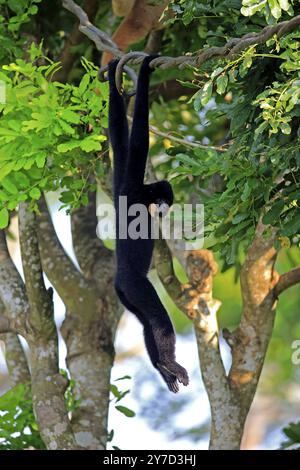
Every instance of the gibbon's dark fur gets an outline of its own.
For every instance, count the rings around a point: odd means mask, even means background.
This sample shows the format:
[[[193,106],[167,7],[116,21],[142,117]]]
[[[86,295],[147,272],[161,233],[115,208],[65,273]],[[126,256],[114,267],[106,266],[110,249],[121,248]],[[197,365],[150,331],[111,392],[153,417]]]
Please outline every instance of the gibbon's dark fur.
[[[135,203],[144,204],[147,208],[153,203],[159,206],[163,204],[173,205],[173,194],[170,184],[166,181],[145,185],[144,176],[149,146],[149,106],[148,99],[149,79],[151,71],[149,63],[155,56],[147,56],[142,63],[138,80],[134,114],[130,139],[129,137],[124,100],[117,91],[115,83],[115,73],[118,61],[114,60],[109,65],[110,100],[109,105],[109,133],[114,155],[114,197],[116,212],[116,221],[117,239],[116,244],[117,272],[115,280],[115,287],[119,298],[123,305],[137,317],[143,325],[145,342],[152,364],[160,373],[170,390],[175,393],[179,390],[178,381],[187,386],[189,380],[186,370],[175,361],[175,336],[173,326],[168,315],[147,275],[150,266],[154,245],[154,241],[150,236],[146,239],[119,238],[119,196],[127,196],[127,204],[128,208]],[[152,218],[148,211],[148,226],[150,231]],[[128,217],[126,231],[130,222],[133,218]]]

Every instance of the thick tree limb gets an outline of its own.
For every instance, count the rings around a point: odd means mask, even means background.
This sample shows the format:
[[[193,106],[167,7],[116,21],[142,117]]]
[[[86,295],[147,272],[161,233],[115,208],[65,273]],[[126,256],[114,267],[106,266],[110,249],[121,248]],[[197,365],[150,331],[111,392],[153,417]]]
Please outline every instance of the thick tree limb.
[[[82,206],[72,214],[71,219],[72,236],[74,249],[77,259],[86,279],[93,279],[98,285],[103,287],[103,278],[110,274],[109,278],[112,282],[111,274],[114,269],[115,264],[113,252],[105,247],[97,235],[97,224],[98,222],[96,214],[96,193],[89,194],[89,202],[87,206]],[[98,293],[98,294],[101,299],[101,293]]]
[[[300,283],[300,267],[297,267],[285,273],[280,276],[277,283],[274,288],[275,294],[276,298],[277,297],[286,290],[291,287],[299,283]]]
[[[23,283],[12,262],[8,252],[4,230],[0,232],[0,258],[5,261],[10,271],[13,275],[18,287],[12,292],[11,300],[7,304],[8,307],[13,308],[13,312],[5,311],[5,307],[0,294],[0,332],[5,334],[1,334],[0,338],[5,342],[5,358],[9,373],[9,380],[10,388],[30,380],[30,376],[26,358],[18,337],[15,331],[17,323],[19,331],[24,331],[25,316],[28,308],[27,298],[23,287]],[[25,312],[21,312],[18,307],[20,297],[22,299],[22,303],[26,308]],[[14,314],[17,309],[17,322]],[[5,294],[7,299],[8,293],[5,288]],[[3,279],[0,276],[0,285]],[[18,295],[14,299],[14,293]],[[0,262],[0,272],[1,270],[1,260]],[[9,327],[7,329],[7,323],[9,323]],[[3,293],[4,286],[2,290]]]
[[[81,273],[77,269],[65,252],[58,239],[49,213],[44,198],[39,205],[41,215],[37,218],[38,228],[39,248],[40,250],[43,268],[48,278],[59,294],[69,311],[74,313],[78,311],[78,314],[81,315],[81,307],[82,299],[87,297],[87,295],[94,296],[91,292],[92,287],[85,279]]]
[[[101,246],[100,240],[96,238],[96,221],[95,202],[92,195],[88,208],[78,210],[72,217],[73,243],[76,254],[83,270],[83,274],[78,271],[64,251],[58,239],[45,203],[41,204],[41,215],[38,219],[39,227],[39,243],[43,266],[47,276],[58,292],[65,304],[67,310],[62,329],[62,333],[67,345],[68,352],[67,361],[70,373],[75,382],[74,394],[80,401],[79,405],[72,414],[72,427],[76,441],[81,446],[86,449],[105,449],[107,437],[107,421],[110,386],[110,373],[113,362],[114,354],[113,344],[115,331],[119,317],[117,311],[112,279],[113,271],[113,254]],[[92,250],[93,260],[90,256],[88,249]]]
[[[249,33],[239,38],[231,38],[224,46],[218,47],[209,47],[190,55],[175,57],[159,57],[151,62],[152,67],[164,69],[174,67],[182,68],[186,66],[191,66],[198,67],[208,60],[215,57],[230,57],[239,53],[252,45],[266,43],[269,39],[275,35],[279,38],[294,30],[300,26],[300,15],[289,20],[281,22],[275,25],[265,27],[258,33]],[[98,49],[117,57],[122,57],[120,66],[116,78],[118,89],[122,90],[122,72],[123,68],[127,62],[138,64],[143,60],[144,52],[124,54],[109,37],[108,35],[91,24],[85,12],[72,0],[63,0],[63,6],[74,14],[80,21],[79,29],[93,41]]]
[[[28,332],[26,336],[31,352],[31,378],[33,401],[33,405],[42,438],[49,450],[63,449],[63,450],[80,448],[74,438],[69,420],[64,398],[64,393],[67,383],[66,379],[59,374],[58,361],[58,341],[53,314],[52,294],[46,290],[44,283],[38,243],[36,217],[33,213],[28,211],[27,203],[21,203],[19,209],[19,229],[23,268],[30,307],[28,318]]]
[[[224,432],[229,423],[232,428],[234,438],[231,443],[232,447],[239,445],[242,438],[244,424],[255,394],[273,329],[276,307],[276,300],[273,289],[278,278],[274,268],[277,253],[274,246],[276,234],[275,230],[267,240],[263,235],[265,227],[259,222],[253,242],[248,251],[246,259],[241,272],[241,283],[243,299],[243,312],[239,327],[227,339],[232,351],[232,364],[229,374],[229,380],[233,398],[239,402],[239,413],[231,418],[233,419],[226,424],[222,416],[222,409],[220,409],[219,418],[223,421]],[[212,448],[222,448],[222,434],[218,433],[212,441]]]
[[[6,333],[1,336],[1,338],[4,342],[5,346],[5,358],[9,373],[9,383],[10,389],[22,383],[30,382],[30,375],[28,366],[24,351],[18,337],[15,333]]]
[[[244,305],[241,323],[234,333],[224,332],[224,336],[232,349],[232,364],[228,377],[225,372],[219,348],[219,338],[216,314],[220,303],[212,298],[212,281],[217,269],[210,252],[203,250],[187,253],[181,259],[189,280],[188,284],[181,286],[174,274],[172,256],[164,240],[156,243],[155,262],[158,273],[165,287],[177,306],[193,320],[198,346],[202,376],[209,398],[212,415],[210,449],[239,449],[243,433],[245,421],[253,399],[264,362],[267,349],[272,334],[275,315],[276,299],[274,288],[277,284],[277,273],[273,270],[277,252],[274,247],[275,231],[268,240],[263,237],[264,226],[259,224],[253,241],[242,269],[241,278]]]
[[[7,248],[5,232],[1,229],[0,234],[0,298],[8,315],[10,320],[14,320],[14,326],[20,334],[24,334],[25,323],[25,319],[29,311],[29,306],[24,284],[21,277],[12,261]]]

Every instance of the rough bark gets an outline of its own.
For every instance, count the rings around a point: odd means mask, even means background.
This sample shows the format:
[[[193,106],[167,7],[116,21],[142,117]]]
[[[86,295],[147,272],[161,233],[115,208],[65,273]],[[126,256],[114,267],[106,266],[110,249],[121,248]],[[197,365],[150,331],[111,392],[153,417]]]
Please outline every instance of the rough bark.
[[[53,311],[52,291],[45,288],[39,250],[35,215],[29,211],[26,203],[21,203],[19,209],[19,229],[23,268],[29,305],[27,318],[25,318],[26,330],[26,339],[29,345],[31,353],[31,379],[33,406],[42,439],[49,450],[63,449],[63,450],[79,448],[73,435],[64,398],[64,394],[68,381],[60,375],[58,364],[58,341]]]
[[[64,252],[58,240],[45,204],[41,205],[41,215],[39,219],[39,239],[43,268],[52,284],[59,293],[66,306],[66,317],[62,329],[62,333],[68,348],[67,362],[70,373],[75,382],[75,397],[79,400],[79,404],[72,415],[72,425],[77,442],[86,449],[105,449],[107,437],[107,421],[110,387],[110,374],[114,358],[114,349],[113,344],[117,323],[119,318],[116,298],[114,292],[112,278],[114,270],[114,258],[113,253],[104,247],[96,235],[96,212],[95,199],[92,195],[89,205],[85,208],[81,208],[72,215],[72,229],[74,250],[81,268],[81,272],[76,268]]]
[[[18,337],[15,333],[8,332],[0,336],[3,341],[5,345],[5,358],[7,366],[9,373],[9,388],[12,388],[20,384],[23,384],[30,381],[30,374],[27,361],[25,356],[24,351]],[[0,329],[1,332],[1,326]]]

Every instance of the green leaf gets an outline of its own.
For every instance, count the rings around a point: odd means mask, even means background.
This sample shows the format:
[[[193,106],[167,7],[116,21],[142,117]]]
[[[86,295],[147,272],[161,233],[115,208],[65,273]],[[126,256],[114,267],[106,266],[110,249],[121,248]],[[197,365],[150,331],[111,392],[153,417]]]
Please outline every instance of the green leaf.
[[[96,140],[92,137],[88,137],[86,138],[80,142],[80,147],[83,151],[88,152],[97,151],[101,150],[101,146],[100,142]]]
[[[29,195],[32,199],[37,200],[41,197],[41,192],[39,188],[35,187],[30,190]]]
[[[272,16],[276,19],[279,19],[281,16],[281,9],[279,4],[277,0],[268,0],[268,1],[270,8]]]
[[[228,81],[228,76],[226,75],[222,75],[218,77],[216,81],[217,89],[217,93],[221,95],[225,93],[227,87]]]
[[[282,124],[281,122],[280,128],[282,132],[282,133],[287,135],[291,134],[291,126],[287,123],[283,122]]]
[[[89,84],[90,80],[90,76],[87,74],[85,74],[82,79],[79,85],[78,90],[81,95],[85,92]]]
[[[62,153],[65,153],[69,151],[74,149],[75,148],[80,146],[80,141],[78,140],[71,140],[69,141],[58,145],[57,150]]]
[[[8,192],[13,195],[18,194],[18,189],[14,183],[9,179],[8,178],[4,178],[1,183],[4,188]]]
[[[30,181],[27,175],[21,172],[16,172],[12,175],[14,176],[14,180],[17,182],[18,186],[22,188],[26,188],[30,186]]]
[[[212,81],[208,81],[203,87],[202,89],[197,92],[194,96],[194,107],[197,112],[201,109],[201,105],[204,106],[208,103],[212,95],[213,87]]]
[[[45,165],[46,159],[46,155],[45,153],[41,153],[37,155],[35,159],[36,164],[38,168],[43,168]]]
[[[59,114],[60,117],[70,123],[75,124],[79,124],[80,122],[80,116],[73,111],[68,109],[63,109]]]
[[[283,200],[282,199],[276,202],[275,202],[271,209],[265,214],[262,220],[264,224],[269,225],[267,224],[271,224],[278,220],[278,218],[283,209],[285,204]]]
[[[126,416],[129,417],[133,417],[135,416],[135,412],[132,410],[124,406],[119,405],[115,407],[115,408]]]
[[[110,390],[116,398],[120,398],[121,397],[121,393],[118,389],[117,386],[116,386],[113,384],[110,385]]]
[[[238,214],[234,216],[232,220],[232,224],[238,224],[242,221],[246,219],[248,216],[249,218],[249,214],[244,214],[240,213],[242,214]]]
[[[282,234],[286,236],[293,236],[299,233],[300,227],[300,210],[297,210],[292,219],[285,223],[282,230],[281,231]]]
[[[7,209],[5,208],[4,208],[0,210],[0,229],[3,229],[7,227],[9,220],[9,213]]]

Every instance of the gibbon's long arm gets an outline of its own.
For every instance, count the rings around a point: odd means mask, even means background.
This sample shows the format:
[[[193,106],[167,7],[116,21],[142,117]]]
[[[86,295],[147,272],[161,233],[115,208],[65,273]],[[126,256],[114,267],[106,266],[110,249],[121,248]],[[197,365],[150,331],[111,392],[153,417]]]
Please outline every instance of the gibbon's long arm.
[[[109,76],[110,93],[109,96],[109,135],[113,151],[114,159],[114,192],[115,198],[118,196],[125,174],[128,163],[128,148],[129,144],[128,129],[128,125],[126,116],[126,112],[124,100],[117,90],[115,83],[115,73],[118,62],[118,60],[113,60],[110,64],[108,72]]]
[[[140,69],[138,80],[133,120],[131,131],[129,146],[129,162],[126,177],[128,184],[143,185],[147,158],[149,149],[149,85],[150,75],[153,70],[149,67],[149,63],[157,56],[149,56],[144,59]]]

